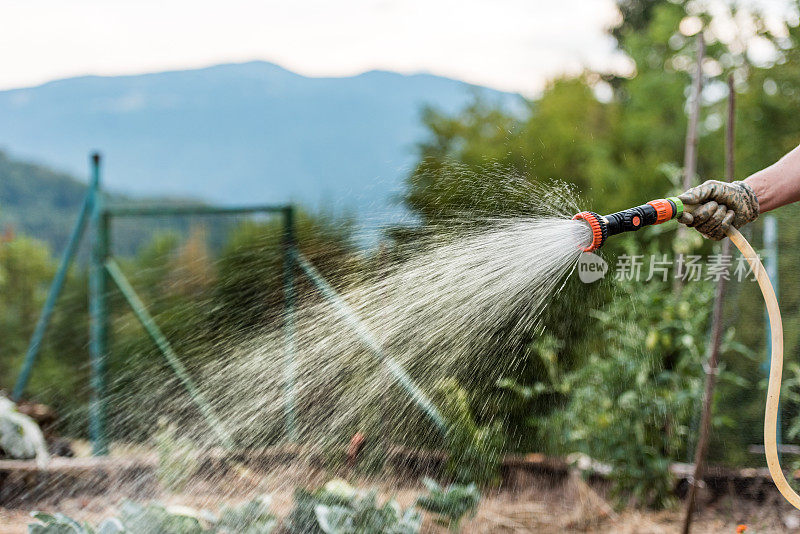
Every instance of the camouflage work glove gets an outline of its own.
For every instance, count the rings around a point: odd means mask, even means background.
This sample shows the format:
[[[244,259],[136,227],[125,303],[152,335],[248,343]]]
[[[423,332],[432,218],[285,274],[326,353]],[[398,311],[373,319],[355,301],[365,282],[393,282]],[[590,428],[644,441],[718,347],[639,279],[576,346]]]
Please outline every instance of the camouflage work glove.
[[[696,229],[707,238],[720,240],[726,237],[725,231],[732,225],[737,229],[757,218],[759,214],[759,203],[751,187],[743,181],[737,181],[729,183],[713,180],[709,180],[699,186],[689,189],[678,197],[687,207],[694,204],[695,208],[691,214],[687,209],[678,220],[680,222]]]

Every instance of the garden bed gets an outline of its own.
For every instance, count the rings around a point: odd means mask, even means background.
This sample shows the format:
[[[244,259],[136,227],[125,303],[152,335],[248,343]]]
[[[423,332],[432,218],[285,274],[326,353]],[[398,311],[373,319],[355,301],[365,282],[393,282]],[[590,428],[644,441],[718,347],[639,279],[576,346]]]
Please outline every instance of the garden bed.
[[[101,457],[99,458],[53,458],[45,469],[39,468],[34,461],[0,460],[0,506],[6,507],[37,506],[56,504],[66,498],[76,497],[81,498],[103,495],[110,493],[123,493],[133,498],[152,494],[156,489],[158,484],[155,474],[157,460],[153,457],[122,458],[118,457]]]
[[[530,533],[590,532],[624,534],[663,534],[679,531],[682,515],[680,506],[661,512],[646,512],[634,510],[608,511],[608,505],[581,482],[568,475],[559,482],[545,480],[521,490],[501,489],[486,492],[475,516],[463,523],[461,533]],[[271,489],[272,508],[278,516],[284,517],[291,510],[293,501],[293,485],[325,480],[326,474],[315,470],[309,471],[297,466],[252,480],[252,485],[244,485],[232,476],[228,482],[242,490],[243,496],[233,497],[222,480],[211,483],[199,481],[181,492],[159,492],[148,496],[148,500],[157,499],[165,504],[214,509],[222,502],[238,504],[249,498],[245,495],[260,488]],[[800,523],[800,517],[778,500],[759,504],[752,501],[724,496],[698,514],[693,533],[735,533],[737,524],[746,523],[752,532],[760,534],[799,532],[786,526]],[[65,498],[45,504],[28,503],[15,509],[0,508],[0,534],[14,534],[26,532],[32,510],[58,511],[79,519],[96,523],[118,511],[120,502],[129,496],[113,490],[107,493]],[[379,489],[379,499],[395,498],[403,507],[411,504],[422,489],[420,484],[401,480],[360,479],[356,481],[360,487]],[[422,532],[428,534],[446,534],[446,530],[426,515]]]
[[[214,450],[201,457],[197,476],[180,490],[166,491],[159,484],[157,458],[152,454],[134,454],[125,450],[104,458],[54,458],[47,469],[39,469],[33,461],[0,461],[0,534],[25,532],[32,510],[59,511],[75,518],[95,522],[114,513],[124,499],[214,510],[222,504],[239,504],[260,494],[271,494],[273,511],[280,517],[290,512],[296,487],[318,487],[339,473],[332,473],[298,447],[286,446],[230,455]],[[485,492],[476,516],[463,524],[462,532],[675,532],[681,521],[680,507],[656,513],[628,510],[617,513],[609,504],[602,468],[582,461],[584,474],[563,460],[536,454],[507,456],[502,463],[500,487]],[[702,508],[695,532],[734,532],[737,524],[749,524],[752,532],[791,532],[793,526],[800,526],[800,517],[778,495],[765,469],[736,470],[711,467],[701,497]],[[394,497],[403,506],[410,506],[421,490],[421,477],[442,475],[447,458],[444,453],[392,447],[388,452],[386,470],[380,477],[348,477],[361,488],[377,488],[380,500]],[[676,478],[676,495],[683,495],[693,466],[675,463],[671,469]],[[445,532],[427,516],[422,532]]]
[[[12,507],[29,503],[46,503],[56,499],[100,495],[111,490],[135,497],[154,493],[158,484],[156,479],[157,457],[150,453],[128,454],[124,452],[107,457],[52,458],[46,469],[41,469],[32,461],[0,460],[0,506]],[[313,457],[298,446],[285,445],[231,454],[221,450],[205,452],[199,460],[199,472],[206,475],[213,473],[219,475],[245,467],[256,472],[265,472],[298,463],[302,457],[313,468],[324,472],[322,459]],[[500,488],[511,491],[523,491],[527,488],[561,484],[569,475],[571,467],[565,460],[538,454],[506,455],[500,469]],[[712,466],[707,469],[703,494],[708,503],[728,494],[762,503],[779,496],[766,468],[734,469]],[[396,446],[390,448],[387,455],[387,468],[398,480],[418,480],[426,476],[437,478],[444,476],[447,456],[444,452],[415,450]],[[605,473],[601,465],[578,461],[577,467],[589,484],[602,493],[604,488]],[[671,466],[677,497],[684,497],[694,465],[676,463]]]

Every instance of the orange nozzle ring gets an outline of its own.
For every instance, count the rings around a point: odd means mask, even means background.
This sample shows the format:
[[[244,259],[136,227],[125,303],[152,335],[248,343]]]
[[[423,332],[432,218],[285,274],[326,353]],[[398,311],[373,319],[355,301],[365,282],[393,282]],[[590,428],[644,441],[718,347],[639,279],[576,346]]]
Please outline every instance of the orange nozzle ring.
[[[590,252],[596,250],[602,245],[604,240],[603,231],[598,215],[592,212],[583,211],[585,212],[580,212],[573,217],[573,220],[581,219],[587,222],[592,230],[592,241],[587,247],[580,249],[585,252]]]
[[[651,206],[656,210],[657,216],[656,222],[653,224],[660,224],[672,219],[675,214],[675,209],[671,203],[665,199],[658,199],[646,203]]]

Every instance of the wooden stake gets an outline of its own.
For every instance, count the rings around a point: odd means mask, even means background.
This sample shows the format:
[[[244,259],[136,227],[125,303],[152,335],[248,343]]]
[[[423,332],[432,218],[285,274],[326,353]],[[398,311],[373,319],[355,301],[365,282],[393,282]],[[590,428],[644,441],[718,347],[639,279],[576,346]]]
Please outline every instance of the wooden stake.
[[[686,508],[682,532],[689,534],[694,510],[697,488],[702,482],[709,439],[712,413],[713,399],[717,372],[719,351],[723,327],[722,315],[725,293],[726,279],[721,276],[717,283],[712,320],[712,328],[710,352],[706,368],[706,377],[699,437],[695,453],[695,465],[693,477],[689,482],[689,492],[686,501]],[[729,75],[728,82],[729,91],[728,104],[728,118],[726,132],[726,179],[731,182],[734,178],[735,166],[734,152],[735,96],[733,82],[733,77]],[[730,255],[730,240],[727,238],[723,241],[721,255],[726,256]]]
[[[703,34],[701,31],[697,36],[697,43],[696,66],[693,76],[692,91],[692,99],[690,103],[689,118],[685,143],[684,171],[683,182],[683,190],[689,189],[693,185],[697,171],[697,159],[698,129],[703,81],[702,65],[705,53],[705,44]]]
[[[696,64],[692,80],[691,99],[689,105],[689,115],[685,143],[682,190],[687,190],[693,186],[697,172],[697,158],[698,130],[703,79],[702,65],[705,54],[705,44],[703,33],[699,32],[697,36]],[[681,264],[678,264],[678,275],[673,281],[673,291],[677,294],[681,292],[684,284]],[[685,237],[688,229],[681,225],[678,231],[678,238]]]

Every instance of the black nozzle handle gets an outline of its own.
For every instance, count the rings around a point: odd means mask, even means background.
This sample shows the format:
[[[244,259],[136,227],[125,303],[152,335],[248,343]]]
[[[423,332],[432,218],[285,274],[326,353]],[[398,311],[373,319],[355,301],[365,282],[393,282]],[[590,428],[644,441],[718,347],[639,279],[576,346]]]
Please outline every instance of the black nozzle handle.
[[[642,205],[604,216],[603,220],[607,223],[608,235],[614,235],[625,232],[634,231],[646,226],[663,223],[680,215],[684,209],[681,201],[675,197],[670,198],[655,200]]]

